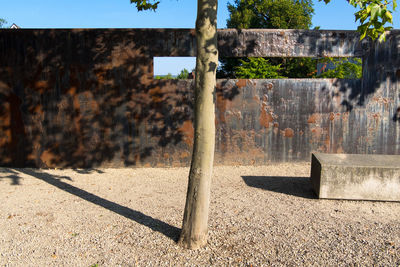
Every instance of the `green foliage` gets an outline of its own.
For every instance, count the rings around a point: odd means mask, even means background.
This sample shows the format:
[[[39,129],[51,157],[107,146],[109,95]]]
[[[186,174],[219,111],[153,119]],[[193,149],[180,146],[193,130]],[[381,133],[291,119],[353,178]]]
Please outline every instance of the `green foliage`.
[[[228,4],[228,9],[230,12],[230,17],[227,22],[228,27],[237,28],[278,28],[309,29],[311,25],[311,21],[314,11],[310,0],[304,1],[282,0],[235,0],[234,4]],[[316,69],[318,61],[311,58],[273,58],[244,60],[248,63],[244,65],[242,59],[221,59],[221,65],[216,76],[223,78],[229,77],[242,78],[261,78],[272,77],[270,72],[273,70],[269,67],[280,66],[274,70],[278,77],[299,78],[309,78],[316,77]],[[360,78],[362,70],[361,62],[345,59],[328,59],[327,64],[333,65],[335,68],[319,75],[318,77],[325,78]],[[371,0],[349,0],[352,5],[356,1],[373,1]],[[371,19],[376,19],[378,15],[371,12]],[[265,75],[261,74],[262,69],[269,72]],[[260,70],[255,69],[256,66],[260,67]],[[378,2],[381,0],[373,0]],[[378,25],[375,22],[374,26]],[[244,67],[248,68],[246,71]]]
[[[314,76],[316,72],[316,67],[317,61],[311,58],[253,58],[253,62],[257,59],[257,63],[261,66],[267,64],[274,66],[280,66],[276,70],[278,74],[279,78],[287,77],[288,78],[310,78]],[[217,78],[245,78],[251,76],[254,78],[263,78],[265,75],[243,75],[244,71],[238,72],[238,69],[243,69],[243,61],[249,62],[249,60],[245,58],[244,59],[232,58],[226,58],[221,60],[221,65],[217,72]]]
[[[166,75],[158,75],[153,78],[160,80],[161,79],[188,79],[190,74],[188,70],[185,68],[176,76],[174,76],[170,73],[169,73]]]
[[[231,76],[225,76],[228,74],[221,71],[217,75],[224,78],[228,77],[256,79],[277,78],[330,78],[353,79],[360,79],[362,76],[362,61],[358,58],[326,58],[322,59],[302,58],[262,58],[234,59],[230,58],[225,61],[233,61],[237,65],[231,64]],[[332,68],[316,76],[317,63],[322,63]]]
[[[189,75],[189,71],[185,68],[182,70],[181,70],[180,74],[177,74],[179,75],[175,78],[180,79],[188,79]]]
[[[168,75],[159,75],[155,76],[155,79],[159,80],[164,79],[175,79],[175,77],[170,73],[166,74]]]
[[[157,8],[159,3],[160,3],[159,1],[145,0],[130,0],[130,2],[136,4],[136,7],[138,11],[149,10],[153,10],[154,12]]]
[[[0,18],[0,28],[3,28],[4,26],[7,22],[5,19]]]
[[[389,1],[387,0],[347,0],[353,6],[360,9],[359,11],[355,13],[355,20],[360,22],[360,26],[358,26],[357,31],[361,33],[360,39],[363,39],[367,36],[371,37],[374,40],[378,38],[380,42],[384,41],[386,36],[387,31],[393,28],[389,26],[386,26],[388,23],[393,24],[393,18],[392,13],[396,10],[397,4],[396,0]],[[331,0],[324,0],[327,4]]]
[[[227,21],[227,28],[237,28],[241,29],[252,28],[287,29],[309,29],[312,23],[311,19],[314,12],[311,0],[305,0],[301,1],[293,0],[235,0],[234,4],[228,4],[228,9],[230,13],[230,17]]]
[[[317,74],[317,78],[330,78],[351,79],[360,79],[362,76],[362,60],[358,58],[351,58],[353,59],[345,58],[328,58],[324,61],[325,65],[331,64],[335,68],[326,71],[318,75]]]
[[[271,63],[278,64],[280,64],[282,69],[281,71],[281,75],[282,75],[289,78],[311,78],[315,75],[316,71],[316,64],[317,64],[316,60],[315,60],[311,58],[271,58]]]
[[[240,65],[235,67],[235,70],[238,77],[241,78],[253,79],[258,78],[266,79],[271,78],[285,78],[279,75],[280,65],[274,65],[270,64],[268,60],[263,58],[248,58],[244,60],[240,60]]]
[[[235,67],[240,65],[240,59],[238,58],[220,58],[219,61],[219,63],[216,74],[216,77],[220,79],[228,78],[232,78],[236,77],[235,71]]]

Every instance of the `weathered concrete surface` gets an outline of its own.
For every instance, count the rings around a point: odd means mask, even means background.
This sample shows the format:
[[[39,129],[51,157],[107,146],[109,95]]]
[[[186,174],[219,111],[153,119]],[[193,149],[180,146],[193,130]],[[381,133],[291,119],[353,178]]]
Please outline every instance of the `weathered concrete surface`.
[[[373,98],[369,99],[365,103],[371,110],[357,104],[358,98],[352,98],[352,94],[361,91],[361,80],[320,79],[271,79],[269,80],[219,80],[218,84],[224,92],[229,92],[235,98],[222,97],[221,91],[217,91],[217,108],[216,113],[217,131],[216,162],[220,164],[266,164],[270,162],[291,161],[309,161],[311,152],[338,153],[379,154],[399,154],[400,133],[399,124],[392,120],[395,109],[394,103],[390,100],[384,101],[379,94],[373,94]],[[397,97],[389,98],[397,101]]]
[[[153,56],[195,56],[195,31],[188,29],[62,29],[57,30],[0,30],[0,165],[15,167],[63,167],[186,166],[190,163],[193,138],[192,110],[193,104],[193,80],[153,80]],[[364,72],[363,80],[311,79],[252,80],[218,80],[216,94],[216,164],[260,165],[280,161],[308,161],[311,152],[377,154],[400,154],[400,90],[399,31],[392,31],[384,45],[367,41],[359,42],[357,33],[349,31],[253,30],[219,30],[219,48],[221,56],[363,56]]]
[[[378,155],[344,154],[336,154],[312,153],[311,179],[313,187],[319,198],[336,199],[363,200],[394,201],[400,201],[400,155]]]
[[[298,30],[244,29],[240,30],[232,29],[225,29],[218,32],[219,38],[219,51],[221,57],[283,57],[362,57],[367,53],[372,43],[367,39],[360,41],[359,35],[356,31],[333,30]]]

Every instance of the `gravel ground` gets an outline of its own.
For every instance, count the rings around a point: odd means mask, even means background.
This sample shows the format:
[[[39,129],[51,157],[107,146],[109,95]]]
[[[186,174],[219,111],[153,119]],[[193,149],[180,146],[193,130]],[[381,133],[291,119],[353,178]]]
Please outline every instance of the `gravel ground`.
[[[304,163],[255,167],[215,167],[213,182],[209,227],[209,245],[205,248],[193,251],[182,249],[175,242],[179,234],[186,192],[188,168],[154,169],[106,169],[74,170],[0,169],[0,266],[122,266],[243,266],[300,265],[331,266],[357,265],[400,266],[400,203],[386,202],[318,200],[311,190],[309,180],[310,164]]]

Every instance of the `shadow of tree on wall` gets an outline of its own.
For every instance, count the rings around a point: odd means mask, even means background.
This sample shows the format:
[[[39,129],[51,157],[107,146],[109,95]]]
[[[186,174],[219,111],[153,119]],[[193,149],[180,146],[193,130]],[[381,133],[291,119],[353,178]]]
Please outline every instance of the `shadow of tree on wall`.
[[[3,37],[0,42],[0,117],[1,121],[0,164],[4,166],[61,167],[91,167],[107,164],[120,166],[168,163],[168,154],[174,153],[174,147],[168,144],[180,145],[186,133],[181,128],[186,121],[189,125],[192,119],[192,93],[190,89],[190,81],[163,81],[153,80],[152,52],[151,47],[146,41],[154,37],[154,32],[122,30],[26,30],[13,32],[2,32]],[[145,161],[150,155],[156,158]],[[191,146],[183,144],[188,151]]]
[[[193,33],[187,30],[148,30],[144,29],[126,30],[79,30],[75,30],[21,30],[0,32],[0,139],[0,165],[19,167],[83,167],[87,168],[99,166],[183,166],[190,162],[193,137],[193,80],[153,80],[153,55],[180,55],[192,49]],[[223,97],[233,98],[238,92],[222,92]]]
[[[347,140],[340,153],[394,154],[399,154],[398,124],[397,115],[400,98],[398,94],[400,71],[399,73],[400,63],[400,32],[396,30],[389,33],[385,42],[381,43],[366,38],[360,42],[358,32],[334,33],[327,31],[318,31],[306,32],[299,35],[298,42],[305,45],[309,53],[314,53],[318,56],[326,56],[330,54],[336,56],[342,53],[362,58],[363,71],[361,80],[341,79],[334,79],[332,85],[340,90],[325,91],[323,86],[320,91],[324,95],[330,94],[331,102],[338,101],[341,107],[329,110],[326,117],[330,117],[329,112],[338,112],[338,119],[344,121],[335,124],[335,118],[331,116],[332,121],[326,120],[325,128],[331,131],[337,137],[333,140]],[[321,41],[313,43],[308,43],[310,33]],[[342,126],[346,124],[349,117],[348,124],[352,128],[345,128],[341,134]],[[320,107],[315,106],[316,113],[320,112]]]
[[[379,91],[383,96],[395,99],[396,95],[395,85],[398,81],[399,75],[397,75],[400,64],[400,48],[398,45],[400,39],[398,30],[391,32],[383,43],[366,38],[360,42],[358,32],[346,33],[331,33],[317,30],[313,31],[308,31],[300,34],[297,41],[306,46],[309,53],[313,53],[321,58],[331,54],[336,55],[340,52],[352,54],[357,57],[362,57],[363,63],[363,71],[360,85],[354,80],[336,79],[332,85],[338,87],[343,100],[341,104],[347,111],[351,111],[356,107],[362,107],[366,105],[370,97]],[[317,38],[321,41],[308,43],[310,37]],[[341,47],[341,52],[336,48]],[[325,34],[325,38],[320,38]]]
[[[193,81],[153,80],[153,56],[193,56],[193,32],[189,30],[136,29],[132,30],[95,30],[30,30],[0,31],[0,165],[18,167],[83,167],[87,168],[99,166],[184,166],[190,162],[193,138]],[[321,31],[299,31],[297,42],[310,55],[328,55],[333,52],[335,45],[351,41],[343,50],[355,51],[357,56],[368,55],[364,60],[364,81],[334,80],[334,86],[339,87],[339,92],[331,92],[330,99],[340,96],[342,109],[350,112],[355,108],[365,106],[368,99],[380,90],[385,83],[397,86],[399,73],[395,68],[400,65],[398,32],[388,36],[387,44],[372,49],[371,43],[357,44],[358,36],[348,37],[348,33],[323,39]],[[241,31],[229,30],[225,35],[234,34],[232,38],[219,38],[221,56],[241,56],[234,53],[255,54],[261,45],[258,33],[241,36]],[[216,92],[217,106],[217,123],[222,135],[221,142],[228,138],[230,130],[223,121],[224,103],[241,93],[237,86],[231,88],[220,82]],[[389,102],[390,127],[398,123],[396,106]],[[383,97],[392,98],[392,91],[385,88]],[[373,68],[376,63],[378,71],[367,70],[368,65]],[[321,41],[311,43],[316,38]]]
[[[399,106],[396,110],[395,115],[393,117],[393,121],[396,122],[400,122],[400,108]]]
[[[278,116],[277,123],[281,126],[293,129],[302,136],[297,139],[305,156],[300,159],[309,160],[309,151],[317,151],[329,153],[361,153],[384,154],[399,154],[398,126],[399,122],[397,112],[398,104],[400,100],[398,94],[400,71],[400,31],[395,30],[390,33],[385,43],[380,44],[367,39],[360,41],[358,32],[352,31],[309,30],[231,30],[223,30],[219,39],[221,52],[220,56],[272,56],[331,57],[358,57],[363,59],[363,79],[328,79],[308,80],[308,84],[290,91],[285,91],[286,87],[275,90],[288,92],[288,95],[276,93],[282,100],[271,105],[270,111]],[[285,105],[285,110],[278,110],[282,105],[278,102],[293,101],[296,96],[300,100],[296,108],[288,107],[296,112],[289,112]],[[290,150],[284,151],[286,147],[278,146],[272,151],[278,151],[276,159],[285,161]],[[300,85],[303,80],[292,80],[290,84]],[[272,141],[277,144],[283,138],[278,138]],[[318,87],[312,87],[318,83],[322,85]],[[287,118],[293,114],[300,116]],[[274,154],[269,151],[266,155]],[[296,134],[292,140],[296,141]],[[263,147],[265,152],[269,148]]]

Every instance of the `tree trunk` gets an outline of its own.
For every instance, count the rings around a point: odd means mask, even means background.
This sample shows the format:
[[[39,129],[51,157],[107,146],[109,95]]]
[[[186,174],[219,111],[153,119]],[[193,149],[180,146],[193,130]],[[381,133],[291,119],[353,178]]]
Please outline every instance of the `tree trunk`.
[[[184,215],[181,235],[179,241],[182,246],[191,249],[196,249],[205,246],[207,242],[208,228],[208,220],[211,180],[213,165],[215,141],[215,114],[214,95],[216,83],[216,71],[218,63],[217,34],[217,0],[198,0],[198,7],[196,25],[197,55],[196,63],[195,84],[195,96],[194,125],[195,133],[193,151]]]

